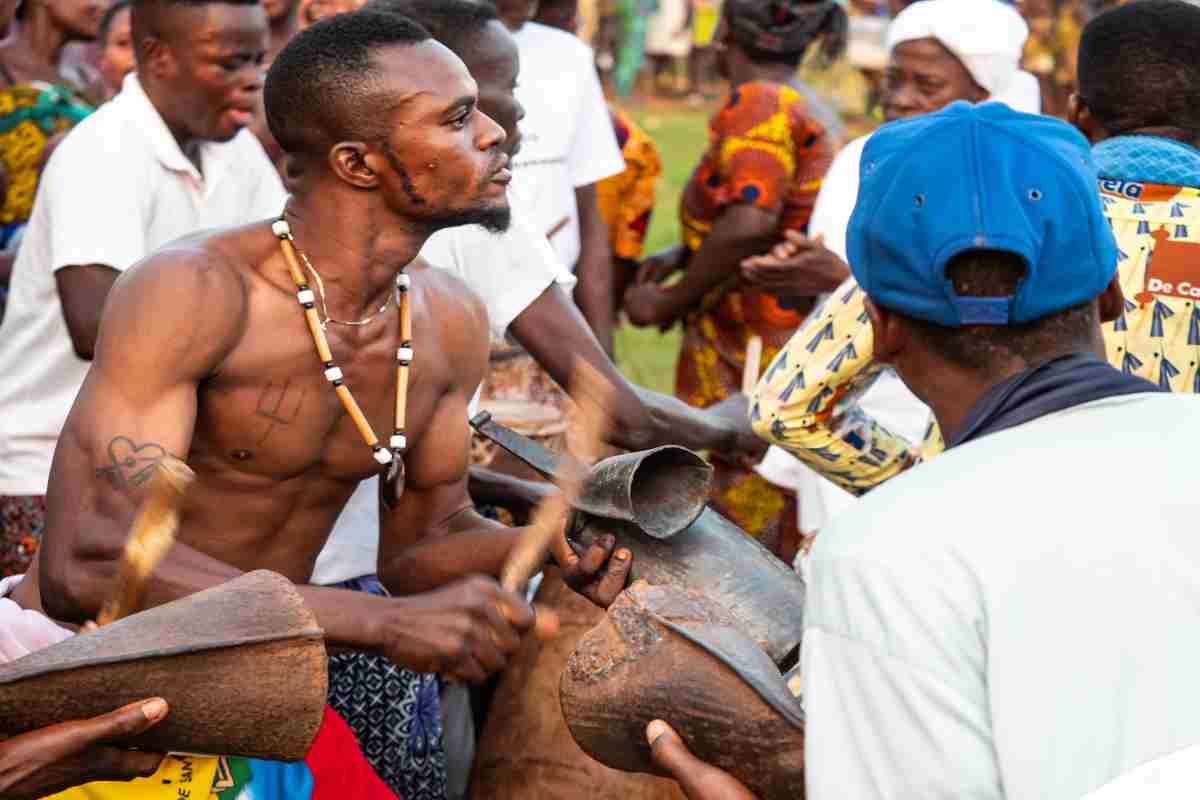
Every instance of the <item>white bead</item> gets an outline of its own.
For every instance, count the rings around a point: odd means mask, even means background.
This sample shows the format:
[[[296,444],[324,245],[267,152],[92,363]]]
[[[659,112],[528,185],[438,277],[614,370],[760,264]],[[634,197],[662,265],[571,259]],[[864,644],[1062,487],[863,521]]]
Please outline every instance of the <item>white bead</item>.
[[[312,290],[308,289],[297,292],[297,300],[303,305],[312,304],[315,300],[315,296]]]
[[[397,450],[402,450],[406,449],[406,436],[402,434],[393,434],[390,438],[389,444],[392,449]]]
[[[382,449],[375,450],[373,454],[374,458],[379,464],[384,465],[391,463],[392,459],[392,455],[390,451],[380,448]]]
[[[410,287],[410,277],[405,273],[399,273],[396,278],[396,286],[402,289],[406,289]]]
[[[334,366],[325,370],[324,374],[328,381],[332,382],[342,380],[343,374],[339,367]]]
[[[287,221],[283,219],[280,219],[273,222],[271,227],[274,234],[281,239],[290,237],[290,227]]]
[[[397,361],[404,363],[410,363],[413,359],[413,348],[409,347],[399,347],[397,351]]]

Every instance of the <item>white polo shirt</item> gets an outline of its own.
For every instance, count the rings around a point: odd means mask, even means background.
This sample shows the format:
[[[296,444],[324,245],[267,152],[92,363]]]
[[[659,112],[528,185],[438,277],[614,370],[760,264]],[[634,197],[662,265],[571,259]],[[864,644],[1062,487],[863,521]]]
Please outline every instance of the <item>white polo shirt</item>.
[[[568,269],[574,270],[581,251],[580,232],[574,190],[622,172],[625,168],[590,49],[575,36],[531,21],[515,33],[521,64],[516,94],[527,113],[521,124],[522,148],[513,160],[514,177],[510,194],[516,205],[527,211],[529,224],[544,237],[564,218],[568,222],[549,239],[559,258]]]
[[[806,746],[807,796],[812,800],[873,798],[1075,800],[1142,764],[1200,742],[1200,536],[1195,454],[1200,451],[1200,397],[1152,393],[1094,400],[961,445],[873,490],[817,537],[811,558],[802,655],[807,732]]]
[[[200,144],[201,171],[186,157],[134,75],[127,76],[119,95],[76,126],[55,151],[44,172],[12,276],[7,307],[0,334],[0,495],[44,495],[56,440],[90,364],[74,354],[53,273],[71,265],[101,264],[123,271],[168,242],[204,229],[241,224],[279,214],[286,196],[280,179],[255,137],[246,130],[227,143]]]

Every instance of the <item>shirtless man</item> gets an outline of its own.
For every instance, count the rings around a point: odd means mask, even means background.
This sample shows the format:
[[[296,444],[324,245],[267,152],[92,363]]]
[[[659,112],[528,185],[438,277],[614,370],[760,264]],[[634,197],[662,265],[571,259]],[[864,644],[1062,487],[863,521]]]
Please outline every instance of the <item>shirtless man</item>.
[[[455,278],[413,260],[426,237],[442,227],[473,223],[504,226],[508,215],[503,130],[476,109],[476,86],[460,60],[416,26],[393,16],[356,12],[324,21],[295,37],[278,56],[267,78],[265,104],[273,133],[290,156],[292,198],[284,216],[305,259],[334,359],[370,424],[386,439],[391,432],[399,335],[394,288],[398,271],[409,265],[414,354],[407,400],[407,489],[384,521],[378,566],[381,579],[393,592],[428,592],[413,597],[383,597],[307,585],[300,589],[333,644],[382,653],[400,666],[475,681],[502,667],[534,620],[529,605],[488,578],[464,574],[495,575],[518,533],[475,516],[466,492],[467,443],[466,406],[487,365],[487,321],[480,304]],[[303,585],[339,511],[359,481],[381,469],[325,377],[270,220],[181,240],[125,273],[110,293],[93,364],[60,439],[50,480],[47,529],[40,567],[42,601],[56,618],[81,620],[95,613],[108,593],[125,536],[151,467],[167,453],[181,454],[197,474],[176,546],[154,576],[149,596],[154,605],[210,587],[248,569],[270,568]],[[629,562],[599,569],[612,545],[587,554],[572,568],[591,596],[602,600],[623,585]]]

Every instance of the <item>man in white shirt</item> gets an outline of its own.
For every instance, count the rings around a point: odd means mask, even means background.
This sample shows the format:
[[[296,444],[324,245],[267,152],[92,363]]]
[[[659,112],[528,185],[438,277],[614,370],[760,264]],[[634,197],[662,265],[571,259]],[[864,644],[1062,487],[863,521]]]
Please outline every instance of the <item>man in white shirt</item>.
[[[140,71],[126,78],[121,94],[75,128],[54,153],[42,177],[23,245],[14,267],[7,312],[0,328],[0,460],[0,517],[4,522],[0,567],[4,574],[25,571],[40,536],[47,480],[57,437],[88,369],[107,292],[121,272],[163,244],[197,230],[234,224],[280,212],[285,196],[279,179],[255,138],[244,131],[262,84],[259,65],[266,45],[267,19],[260,4],[238,0],[184,3],[160,0],[133,9],[133,28]]]
[[[612,354],[612,330],[614,319],[611,252],[607,231],[596,198],[596,182],[625,170],[590,48],[569,33],[528,20],[529,3],[507,3],[500,12],[512,30],[519,50],[521,67],[517,96],[527,113],[523,126],[524,144],[513,162],[514,178],[511,191],[515,207],[526,210],[534,227],[548,237],[561,262],[579,277],[575,300],[606,351]],[[520,6],[517,13],[504,13],[510,5]]]
[[[851,270],[866,294],[876,351],[933,410],[950,447],[945,454],[882,485],[821,534],[814,547],[802,650],[808,798],[1026,798],[1075,800],[1137,766],[1200,742],[1200,647],[1189,633],[1200,624],[1200,542],[1194,534],[1200,498],[1194,487],[1194,454],[1200,446],[1200,403],[1108,366],[1099,323],[1118,318],[1124,306],[1116,270],[1119,253],[1094,190],[1096,172],[1085,138],[1059,121],[1016,114],[1001,104],[955,105],[941,112],[882,128],[863,149],[862,187],[847,236]],[[686,777],[699,768],[672,733],[657,722],[650,733],[662,758]],[[737,788],[708,771],[709,785],[690,792],[696,799]]]

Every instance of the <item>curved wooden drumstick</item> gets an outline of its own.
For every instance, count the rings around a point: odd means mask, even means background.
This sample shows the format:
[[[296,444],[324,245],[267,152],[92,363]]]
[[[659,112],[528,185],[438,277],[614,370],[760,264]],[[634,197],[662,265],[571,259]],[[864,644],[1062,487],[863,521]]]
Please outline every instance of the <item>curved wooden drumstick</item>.
[[[168,456],[156,465],[149,496],[144,500],[133,523],[124,551],[113,593],[105,603],[97,619],[98,625],[103,626],[141,610],[150,576],[174,543],[182,501],[195,476],[192,470],[179,459]]]
[[[500,574],[500,583],[506,590],[517,591],[540,569],[551,550],[560,558],[569,552],[564,529],[570,510],[578,496],[584,473],[565,468],[557,482],[560,491],[547,497],[535,509],[531,516],[531,521],[510,552]],[[612,386],[588,362],[576,357],[572,373],[571,396],[580,408],[583,434],[571,454],[582,464],[591,465],[600,454],[614,404]]]

